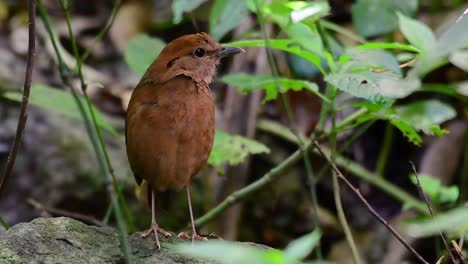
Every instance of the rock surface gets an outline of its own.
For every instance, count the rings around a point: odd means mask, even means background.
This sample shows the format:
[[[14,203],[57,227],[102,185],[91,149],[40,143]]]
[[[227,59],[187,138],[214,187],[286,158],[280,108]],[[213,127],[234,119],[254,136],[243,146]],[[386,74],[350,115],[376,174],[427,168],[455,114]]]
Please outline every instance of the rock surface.
[[[0,263],[4,264],[31,263],[42,263],[46,264],[65,263],[69,264],[82,263],[90,264],[99,263],[126,263],[119,248],[120,244],[118,232],[114,228],[89,226],[76,220],[64,217],[55,218],[38,218],[28,223],[20,223],[10,228],[4,236],[0,237]],[[140,238],[141,233],[136,233],[128,236],[134,263],[158,263],[162,264],[169,263],[189,264],[202,263],[215,263],[211,261],[196,259],[184,256],[170,250],[171,245],[188,241],[180,239],[175,235],[167,239],[160,236],[162,247],[160,252],[155,248],[154,239],[144,239]]]

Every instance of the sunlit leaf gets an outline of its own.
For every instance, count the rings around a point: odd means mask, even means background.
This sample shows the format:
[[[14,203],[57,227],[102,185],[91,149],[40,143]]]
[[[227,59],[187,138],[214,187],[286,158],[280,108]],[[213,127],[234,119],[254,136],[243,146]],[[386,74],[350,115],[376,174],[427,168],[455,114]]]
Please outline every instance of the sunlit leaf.
[[[218,166],[224,163],[227,163],[231,165],[235,165],[240,163],[250,154],[270,153],[270,149],[263,144],[254,140],[250,139],[237,135],[233,135],[217,130],[215,134],[214,144],[209,158],[208,163],[213,166]]]
[[[248,12],[245,1],[218,0],[215,1],[211,10],[210,15],[209,23],[210,27],[210,34],[214,39],[219,40],[227,33],[239,25],[248,16]]]
[[[172,9],[174,17],[173,18],[173,23],[177,24],[181,22],[184,13],[191,12],[204,3],[208,1],[206,0],[173,0],[172,3]]]
[[[127,44],[125,51],[125,60],[133,72],[139,75],[143,75],[147,69],[156,58],[165,46],[165,43],[161,40],[157,38],[150,37],[145,34],[139,34],[130,40]]]
[[[322,98],[323,100],[328,101],[324,95],[320,94],[318,90],[318,86],[314,83],[308,81],[302,80],[291,79],[266,75],[251,75],[243,73],[238,74],[231,74],[223,76],[220,80],[236,87],[236,89],[243,93],[249,93],[261,89],[265,90],[265,101],[271,100],[277,98],[279,92],[285,92],[289,90],[298,91],[305,89],[316,94]],[[278,92],[278,87],[280,89]]]
[[[299,22],[305,19],[310,19],[315,20],[323,17],[327,15],[330,11],[330,6],[328,2],[326,1],[313,1],[315,2],[310,2],[306,4],[306,5],[299,8],[294,9],[290,14],[292,22],[295,23]],[[293,2],[294,1],[290,1],[289,3]]]
[[[306,49],[301,45],[295,41],[290,39],[271,39],[267,41],[262,39],[263,40],[254,40],[238,41],[225,44],[229,46],[242,47],[264,47],[268,45],[270,48],[282,50],[299,56],[307,60],[316,66],[320,71],[320,72],[325,73],[325,72],[321,64],[321,58],[317,55],[310,51]]]
[[[286,248],[284,252],[285,257],[286,261],[285,263],[293,263],[294,261],[301,260],[308,256],[315,247],[320,240],[321,234],[319,230],[314,230],[314,231],[290,242]]]
[[[223,264],[229,264],[250,263],[261,264],[282,263],[284,262],[272,262],[271,258],[276,259],[281,258],[281,252],[271,249],[263,249],[244,245],[237,242],[231,242],[220,240],[209,240],[209,241],[193,244],[187,243],[171,246],[172,250],[179,253],[190,256],[205,259],[213,260]]]
[[[455,236],[457,237],[461,234],[468,232],[468,206],[461,206],[442,213],[437,213],[433,218],[429,218],[408,224],[405,226],[408,234],[415,237],[427,237],[431,236],[438,235],[440,231],[448,233],[451,236]]]
[[[410,18],[400,13],[398,13],[399,22],[399,26],[400,30],[408,41],[414,46],[419,49],[425,52],[429,52],[434,49],[436,41],[435,37],[431,29],[420,21]]]
[[[73,96],[69,93],[58,89],[43,85],[32,85],[30,93],[29,104],[62,114],[67,117],[82,120],[82,116]],[[118,135],[114,128],[105,120],[103,115],[99,110],[92,106],[93,111],[95,115],[98,126],[114,135]],[[6,98],[20,103],[22,99],[22,94],[15,92],[7,92],[1,95]],[[86,100],[80,96],[79,99],[86,113],[90,117]]]
[[[352,19],[358,33],[365,37],[369,37],[388,33],[394,30],[398,25],[396,13],[398,11],[406,15],[411,16],[416,12],[418,5],[418,0],[359,0],[351,7]]]
[[[389,71],[384,72],[380,72],[364,71],[366,72],[354,73],[341,73],[328,75],[325,79],[327,82],[341,90],[349,93],[355,96],[376,102],[383,102],[390,98],[403,98],[420,88],[420,80],[415,78],[413,79],[402,79],[396,74]]]

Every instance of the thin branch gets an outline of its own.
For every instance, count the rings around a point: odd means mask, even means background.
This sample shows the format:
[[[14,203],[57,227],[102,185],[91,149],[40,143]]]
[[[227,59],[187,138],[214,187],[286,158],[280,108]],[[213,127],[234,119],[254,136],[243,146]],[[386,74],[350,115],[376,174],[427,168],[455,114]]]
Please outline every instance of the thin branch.
[[[65,14],[65,18],[68,29],[73,51],[74,56],[76,60],[78,74],[80,79],[81,87],[82,92],[85,99],[86,105],[90,114],[92,123],[97,136],[97,140],[101,148],[102,153],[106,164],[107,170],[111,177],[110,177],[119,202],[122,207],[125,219],[129,228],[131,232],[135,231],[133,220],[127,206],[121,190],[120,190],[118,182],[106,147],[102,133],[97,121],[94,109],[92,105],[91,101],[87,92],[87,85],[85,81],[81,67],[82,67],[82,61],[79,54],[78,48],[71,25],[71,20],[69,12],[66,5],[65,0],[59,0],[60,3]],[[119,4],[118,0],[114,4],[114,10],[116,10]],[[103,29],[100,33],[105,31]]]
[[[234,192],[227,197],[220,203],[217,206],[195,221],[195,225],[199,227],[205,224],[209,221],[218,216],[222,212],[233,205],[242,200],[245,199],[263,187],[270,183],[279,176],[289,169],[303,158],[303,152],[300,148],[299,150],[297,150],[285,160],[280,164],[273,168],[259,179],[244,187]],[[304,151],[309,151],[312,145],[310,140],[305,144]]]
[[[27,203],[31,205],[34,209],[46,212],[53,215],[62,216],[68,217],[74,219],[90,224],[101,227],[108,227],[108,225],[102,222],[91,216],[86,215],[74,212],[72,212],[56,208],[44,206],[44,205],[33,199],[27,199]]]
[[[431,204],[423,189],[422,189],[418,174],[415,166],[413,162],[411,160],[410,163],[416,178],[417,183],[416,185],[420,196],[425,202],[428,208],[430,214],[432,218],[434,218],[433,211]],[[446,239],[442,231],[440,230],[439,229],[439,234],[448,253],[453,263],[456,263],[453,255],[446,241]]]
[[[11,176],[14,165],[18,151],[20,147],[21,141],[26,123],[28,114],[27,112],[30,92],[31,81],[35,55],[35,47],[36,25],[36,0],[29,0],[29,4],[28,9],[29,15],[28,32],[29,30],[28,42],[28,46],[27,65],[26,69],[22,100],[20,108],[20,114],[18,122],[14,141],[8,157],[3,176],[0,182],[0,195],[6,186],[8,181]]]
[[[84,52],[80,59],[80,63],[84,62],[91,53],[97,43],[104,37],[105,33],[109,30],[113,23],[115,19],[116,15],[121,3],[121,0],[115,0],[114,4],[112,8],[111,14],[109,18],[106,23],[105,27],[100,31],[98,33],[95,38],[93,42]],[[79,67],[78,64],[77,67]]]
[[[97,158],[102,175],[111,179],[106,182],[106,190],[110,197],[119,232],[122,248],[126,263],[130,263],[133,261],[130,259],[131,253],[127,235],[127,227],[124,222],[120,206],[118,195],[119,190],[118,185],[112,174],[107,173],[108,168],[106,163],[104,160],[102,150],[97,146],[96,131],[92,130],[92,126],[96,129],[97,124],[91,107],[91,114],[92,120],[90,120],[77,93],[77,89],[73,83],[70,69],[64,62],[55,37],[46,11],[41,2],[39,6],[39,11],[45,27],[53,45],[57,58],[60,75],[64,84],[69,87],[82,115],[90,139],[93,143],[93,148]],[[67,20],[69,20],[69,14],[65,7],[64,9]],[[88,108],[90,107],[89,98],[85,97]]]
[[[373,173],[355,162],[339,154],[347,144],[344,144],[342,148],[337,153],[335,161],[338,167],[345,169],[353,175],[365,181],[386,193],[398,201],[408,205],[419,213],[424,215],[428,215],[426,205],[396,185],[386,180],[386,178],[392,178],[390,177],[378,177]],[[271,134],[276,135],[293,143],[296,139],[293,137],[288,128],[277,123],[273,126],[265,124],[265,122],[259,122],[257,125],[258,128]],[[328,156],[332,152],[324,146],[321,148]],[[313,154],[320,155],[318,151],[314,149]],[[323,136],[328,135],[329,131],[323,132]],[[316,136],[316,140],[320,140],[321,136]],[[339,122],[336,127],[341,126]],[[348,122],[346,119],[341,122]]]
[[[311,198],[313,213],[312,217],[313,223],[316,229],[320,230],[320,225],[318,217],[318,201],[316,191],[316,181],[314,178],[312,167],[309,157],[309,152],[305,149],[306,147],[305,143],[299,132],[297,125],[294,119],[289,100],[284,93],[280,92],[280,97],[286,113],[288,121],[293,129],[293,133],[297,140],[299,148],[303,150],[303,159],[308,180],[310,186]],[[265,27],[263,15],[260,11],[259,2],[256,0],[254,2],[256,15],[266,44],[265,49],[269,65],[273,76],[278,78],[279,73],[274,56],[269,44],[269,38],[268,33]],[[322,260],[322,254],[321,243],[319,239],[316,248],[318,260]],[[277,78],[274,78],[275,87],[277,91],[281,91]]]
[[[399,241],[423,263],[429,264],[410,244],[404,240],[404,239],[385,219],[379,215],[377,211],[370,205],[360,192],[358,188],[354,187],[344,176],[341,172],[331,160],[323,151],[318,141],[314,141],[314,146],[327,161],[340,179],[346,184],[361,201],[374,216],[394,235]]]

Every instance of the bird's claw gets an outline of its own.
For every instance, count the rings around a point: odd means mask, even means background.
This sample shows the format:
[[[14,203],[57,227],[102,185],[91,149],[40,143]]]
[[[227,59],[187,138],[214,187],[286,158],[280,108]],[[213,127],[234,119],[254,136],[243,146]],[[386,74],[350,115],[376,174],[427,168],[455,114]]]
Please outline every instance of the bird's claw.
[[[155,223],[153,223],[150,228],[141,235],[142,238],[146,238],[152,234],[153,232],[155,236],[155,241],[158,248],[159,249],[161,248],[159,239],[158,234],[159,233],[163,235],[165,237],[170,237],[171,235],[170,233],[166,231],[161,228]]]
[[[209,239],[203,236],[201,236],[195,233],[191,235],[188,234],[184,232],[180,232],[178,235],[179,238],[191,239],[193,241],[197,240],[202,241],[206,241]]]

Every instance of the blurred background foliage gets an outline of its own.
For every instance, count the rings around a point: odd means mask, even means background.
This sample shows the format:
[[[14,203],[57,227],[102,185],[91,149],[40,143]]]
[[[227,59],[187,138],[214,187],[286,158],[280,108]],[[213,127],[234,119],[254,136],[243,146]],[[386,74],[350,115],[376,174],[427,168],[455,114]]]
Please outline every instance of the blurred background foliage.
[[[40,216],[74,213],[111,225],[116,223],[105,187],[109,182],[100,169],[99,152],[82,117],[94,114],[97,127],[101,130],[110,161],[124,199],[120,201],[128,231],[142,230],[150,220],[150,215],[135,185],[126,158],[123,136],[125,111],[131,92],[148,66],[168,42],[181,35],[202,31],[207,32],[220,42],[246,49],[247,53],[224,62],[212,87],[216,99],[217,129],[214,147],[208,165],[192,183],[195,216],[201,216],[234,192],[272,173],[297,149],[304,149],[309,137],[318,138],[326,146],[336,163],[376,210],[405,236],[425,258],[433,262],[446,253],[438,235],[439,229],[447,232],[448,240],[464,237],[467,231],[468,167],[468,33],[467,2],[462,0],[439,1],[407,0],[306,1],[256,0],[184,0],[62,1],[70,17],[69,21],[59,1],[42,0],[64,66],[60,67],[50,36],[38,17],[37,50],[27,127],[12,179],[0,199],[0,215],[4,222],[0,234],[10,225]],[[278,248],[287,248],[282,252],[245,252],[228,244],[207,244],[196,253],[234,251],[264,263],[289,263],[293,259],[322,259],[349,264],[352,260],[335,195],[337,191],[330,168],[316,152],[310,151],[297,164],[289,166],[271,181],[244,197],[242,201],[202,226],[202,233],[214,233],[226,239],[257,242]],[[27,52],[27,1],[0,0],[0,169],[4,166],[15,131]],[[368,263],[397,263],[414,260],[346,187],[340,190],[345,215],[361,257]],[[159,193],[159,224],[171,230],[186,228],[188,218],[184,195],[180,193]],[[430,218],[422,198],[418,196],[414,172],[409,161],[415,162],[422,187],[434,206],[435,218]],[[86,105],[88,97],[93,106],[80,113],[79,104]],[[77,89],[75,98],[72,92],[85,83],[87,95]],[[73,39],[69,32],[67,22],[72,26]],[[193,248],[179,249],[190,253]],[[62,68],[69,68],[65,77]],[[64,85],[64,77],[71,82]]]

